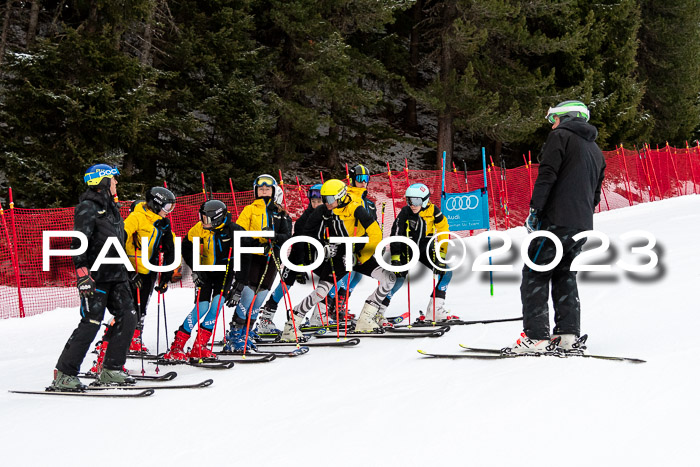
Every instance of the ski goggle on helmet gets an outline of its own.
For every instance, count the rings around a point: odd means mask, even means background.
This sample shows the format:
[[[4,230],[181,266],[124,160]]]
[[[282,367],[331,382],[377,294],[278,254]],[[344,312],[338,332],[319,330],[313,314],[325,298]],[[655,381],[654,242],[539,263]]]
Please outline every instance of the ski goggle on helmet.
[[[87,169],[84,175],[84,182],[89,186],[95,186],[100,184],[104,178],[112,178],[121,174],[118,169],[107,164],[96,164]]]
[[[166,213],[170,213],[174,210],[176,199],[173,193],[165,187],[152,187],[146,195],[147,206],[154,212],[157,213],[164,210]]]
[[[332,179],[325,182],[322,186],[320,192],[322,200],[325,204],[332,204],[336,201],[340,202],[344,199],[347,194],[347,189],[345,183],[336,179]]]
[[[422,184],[412,184],[406,191],[405,196],[408,206],[420,206],[425,209],[428,205],[430,196],[430,190],[426,185]]]
[[[204,227],[210,230],[220,227],[225,221],[227,213],[227,207],[222,201],[216,200],[208,200],[201,205],[199,211],[199,217],[202,223],[210,225],[210,227]]]
[[[587,122],[590,117],[590,113],[586,105],[579,101],[573,100],[560,102],[555,108],[549,108],[546,116],[547,120],[553,125],[555,121],[555,116],[559,116],[561,120],[563,117],[576,118],[584,118]]]
[[[358,182],[363,183],[369,183],[370,179],[370,171],[363,165],[360,164],[355,166],[351,169],[349,174],[351,179],[354,183]]]
[[[307,196],[309,200],[314,199],[320,199],[322,198],[321,193],[322,184],[316,184],[312,186],[308,189],[308,191]]]
[[[273,197],[275,193],[274,187],[276,187],[277,183],[274,177],[268,174],[262,174],[256,178],[253,185],[254,194],[257,199],[259,197],[258,192],[258,188],[264,186],[273,188]]]

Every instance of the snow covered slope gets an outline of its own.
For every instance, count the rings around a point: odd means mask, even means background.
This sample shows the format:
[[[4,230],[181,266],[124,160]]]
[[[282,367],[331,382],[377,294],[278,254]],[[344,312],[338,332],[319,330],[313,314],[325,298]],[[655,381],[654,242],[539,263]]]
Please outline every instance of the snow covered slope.
[[[441,465],[499,466],[516,463],[576,466],[609,465],[697,465],[698,373],[695,338],[700,325],[698,309],[700,255],[696,240],[700,227],[700,196],[690,196],[596,214],[595,227],[609,236],[615,253],[600,256],[601,263],[633,258],[619,235],[641,228],[657,236],[660,264],[652,274],[633,276],[614,266],[612,272],[579,274],[583,331],[589,334],[590,353],[638,357],[649,361],[640,365],[585,359],[528,358],[496,361],[429,360],[415,351],[460,352],[458,344],[499,348],[513,343],[521,329],[521,322],[456,327],[439,339],[365,339],[354,349],[313,349],[303,357],[218,371],[177,367],[177,382],[194,382],[213,377],[215,384],[207,389],[156,392],[152,397],[134,400],[65,398],[8,394],[7,389],[41,389],[51,382],[53,365],[79,318],[77,309],[58,309],[33,318],[0,320],[0,432],[3,465],[166,465],[170,466],[217,465]],[[514,317],[519,315],[519,253],[511,254],[515,273],[497,273],[493,298],[481,274],[460,270],[448,291],[448,306],[463,319]],[[192,290],[176,288],[167,293],[169,339],[192,305]],[[412,312],[426,305],[431,281],[430,275],[411,275]],[[155,352],[157,313],[154,302],[146,321],[145,342]],[[365,278],[351,298],[351,308],[357,311],[374,282]],[[397,314],[408,305],[406,287],[394,299],[389,315]],[[524,228],[509,230],[516,253],[525,234]],[[309,284],[291,289],[295,302],[312,289]],[[140,370],[139,360],[128,360],[127,367]],[[276,324],[283,325],[284,313],[278,313]]]

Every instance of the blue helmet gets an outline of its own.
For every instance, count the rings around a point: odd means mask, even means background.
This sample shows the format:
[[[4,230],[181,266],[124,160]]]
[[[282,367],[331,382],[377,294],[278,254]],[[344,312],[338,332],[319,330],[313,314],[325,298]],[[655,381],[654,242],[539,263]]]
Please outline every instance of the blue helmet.
[[[121,174],[118,169],[107,164],[97,164],[92,166],[87,169],[84,175],[84,182],[89,186],[96,186],[100,184],[105,178],[112,178]]]
[[[313,198],[321,199],[321,190],[322,184],[315,184],[308,188],[307,197],[310,201]]]
[[[405,195],[406,201],[409,206],[420,206],[425,209],[429,204],[430,192],[429,188],[425,184],[416,184],[410,185],[406,191]]]

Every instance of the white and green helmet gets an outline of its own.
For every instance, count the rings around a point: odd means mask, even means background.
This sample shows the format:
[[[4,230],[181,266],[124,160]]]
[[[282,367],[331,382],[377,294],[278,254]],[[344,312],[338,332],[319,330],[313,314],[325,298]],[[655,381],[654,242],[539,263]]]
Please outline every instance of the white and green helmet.
[[[549,108],[546,118],[553,125],[555,116],[559,116],[560,120],[564,116],[572,118],[582,118],[588,121],[590,117],[589,111],[586,105],[580,101],[574,100],[570,100],[559,103],[555,108]]]

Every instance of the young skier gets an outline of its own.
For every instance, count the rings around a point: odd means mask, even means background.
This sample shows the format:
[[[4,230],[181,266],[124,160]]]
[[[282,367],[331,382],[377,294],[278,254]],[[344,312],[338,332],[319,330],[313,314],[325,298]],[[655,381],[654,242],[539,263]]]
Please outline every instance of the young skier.
[[[247,326],[249,321],[251,328],[255,324],[259,310],[277,276],[277,264],[279,260],[279,247],[292,235],[292,220],[281,205],[283,198],[282,190],[271,175],[263,174],[256,178],[253,185],[255,200],[244,208],[236,222],[242,228],[249,231],[263,231],[268,230],[274,232],[274,237],[260,237],[252,239],[255,245],[264,247],[266,252],[246,255],[249,262],[249,269],[247,273],[237,275],[236,287],[241,291],[239,300],[235,291],[229,294],[228,306],[235,306],[235,311],[229,332],[227,334],[224,350],[238,352],[255,348],[253,341],[257,334],[250,334]],[[247,319],[250,312],[250,320]]]
[[[123,371],[129,344],[137,322],[137,314],[134,306],[126,267],[122,264],[103,264],[95,271],[90,270],[107,240],[115,237],[123,249],[125,240],[124,222],[120,214],[119,207],[115,201],[118,169],[106,164],[92,165],[85,173],[84,180],[88,187],[80,197],[74,213],[74,230],[84,233],[88,240],[88,245],[85,253],[73,257],[77,278],[77,285],[81,300],[81,321],[68,340],[57,362],[51,389],[59,391],[81,391],[86,389],[77,376],[85,356],[100,327],[106,307],[116,320],[110,330],[110,344],[104,356],[103,368],[99,375],[99,382],[106,384],[132,384],[136,381]],[[79,249],[80,241],[74,237],[70,249]],[[115,257],[113,252],[109,257]]]
[[[135,271],[130,274],[134,306],[137,310],[138,320],[131,342],[129,352],[148,352],[147,348],[143,346],[141,337],[148,303],[154,287],[161,293],[165,292],[173,275],[173,271],[161,273],[158,280],[158,273],[149,271],[143,263],[141,255],[143,237],[148,238],[147,251],[150,264],[158,265],[158,258],[161,251],[163,252],[163,264],[171,264],[174,259],[174,251],[173,234],[168,216],[174,208],[176,199],[171,191],[162,187],[153,187],[146,193],[146,201],[137,201],[132,204],[130,213],[124,222],[124,226],[126,234],[126,252]],[[108,346],[108,332],[97,345],[98,357],[89,373],[100,373],[105,352]]]
[[[288,319],[281,337],[282,341],[294,341],[297,336],[301,338],[301,333],[295,333],[295,324],[298,329],[302,324],[307,313],[316,307],[317,303],[324,299],[333,284],[333,276],[346,273],[344,256],[352,256],[355,263],[353,274],[362,274],[370,276],[378,281],[378,286],[365,302],[355,328],[355,332],[375,332],[381,329],[377,322],[383,317],[377,316],[381,302],[393,286],[396,279],[394,274],[381,268],[374,257],[375,248],[382,238],[378,223],[371,216],[366,209],[348,196],[346,185],[340,180],[333,179],[325,182],[321,189],[324,206],[318,208],[312,217],[321,217],[321,222],[313,222],[310,218],[305,230],[306,234],[313,233],[316,238],[326,243],[324,250],[325,260],[318,270],[319,282],[315,290],[294,307],[292,319]],[[361,237],[367,236],[370,240],[365,244],[358,244],[354,249],[347,249],[341,245],[329,243],[328,237]]]
[[[439,240],[448,240],[449,228],[447,220],[438,208],[430,202],[430,190],[425,184],[413,184],[406,189],[405,197],[407,205],[403,207],[392,225],[391,236],[406,236],[418,245],[420,253],[419,262],[440,277],[434,289],[429,295],[429,301],[423,317],[428,322],[440,322],[458,318],[450,315],[444,306],[447,288],[452,276],[452,271],[442,271],[434,267],[430,262],[444,269],[443,259],[447,252],[447,242],[441,243],[439,256],[435,250]],[[410,260],[411,249],[407,245],[400,243],[391,243],[391,262],[393,266],[406,265]],[[402,286],[406,279],[407,271],[396,273],[398,279],[392,290],[383,301],[383,308],[387,308],[392,297]]]
[[[275,289],[270,297],[261,309],[256,332],[258,333],[279,334],[282,332],[274,326],[273,319],[279,303],[283,299],[285,287],[289,290],[298,280],[298,274],[285,268],[281,275],[283,278]],[[294,224],[294,236],[298,236],[302,235],[307,221],[315,209],[322,205],[320,190],[321,190],[321,184],[315,184],[308,189],[307,194],[309,204],[303,213]],[[289,258],[292,263],[300,265],[307,265],[312,263],[316,256],[316,250],[312,248],[309,244],[299,243],[293,245]],[[317,313],[312,315],[316,317]]]
[[[193,268],[193,238],[200,237],[200,265],[226,265],[226,271],[192,271],[192,279],[195,285],[195,305],[177,331],[169,351],[164,355],[164,359],[185,361],[189,358],[217,358],[207,347],[219,312],[222,308],[224,299],[221,293],[230,289],[234,276],[233,264],[234,258],[232,249],[234,230],[245,230],[234,222],[224,203],[218,200],[208,200],[202,204],[199,210],[200,221],[192,227],[182,245],[182,255],[188,267]],[[189,353],[183,350],[193,330],[199,325],[197,337]],[[248,245],[244,237],[241,245]]]
[[[358,164],[350,169],[349,174],[351,185],[347,189],[348,194],[352,200],[361,204],[375,221],[377,220],[377,212],[375,203],[368,199],[368,187],[370,180],[371,173],[364,165]],[[348,309],[347,302],[352,292],[363,277],[361,274],[352,274],[352,277],[348,274],[338,281],[338,295],[339,319],[344,317],[345,313]],[[328,295],[328,314],[335,316],[335,301],[336,289],[334,285]],[[348,319],[353,319],[356,317],[352,314],[348,314]],[[347,283],[350,278],[351,284]]]
[[[563,246],[563,257],[552,270],[543,272],[533,271],[525,264],[522,275],[521,292],[524,331],[510,350],[515,353],[531,353],[546,352],[555,349],[556,338],[561,337],[559,347],[565,351],[582,350],[575,349],[580,332],[580,306],[575,271],[570,270],[571,263],[580,253],[586,238],[574,242],[573,237],[580,232],[593,229],[593,212],[599,202],[606,164],[603,154],[596,143],[597,129],[588,122],[590,114],[588,108],[581,101],[565,101],[548,110],[547,119],[552,125],[552,129],[538,158],[540,163],[538,176],[534,186],[530,204],[530,212],[525,224],[528,231],[546,230],[557,236]],[[530,244],[528,254],[534,264],[551,264],[556,254],[554,242],[545,238],[538,238]],[[550,282],[552,300],[555,312],[554,336],[550,336],[550,328],[548,304]]]

